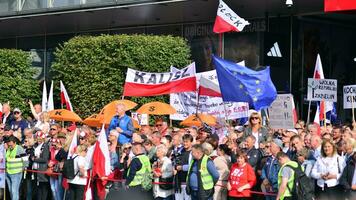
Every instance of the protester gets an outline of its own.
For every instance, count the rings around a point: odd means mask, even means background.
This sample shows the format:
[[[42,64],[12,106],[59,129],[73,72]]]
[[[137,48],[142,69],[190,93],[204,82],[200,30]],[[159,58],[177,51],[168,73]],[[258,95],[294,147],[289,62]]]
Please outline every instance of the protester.
[[[28,127],[28,124],[26,120],[22,118],[22,113],[20,109],[19,108],[15,108],[13,112],[14,116],[14,120],[12,121],[10,125],[12,130],[15,131],[19,131],[22,135],[24,131],[24,129]]]
[[[336,147],[333,142],[329,140],[325,140],[322,144],[321,149],[321,156],[317,160],[313,168],[310,176],[317,180],[316,197],[323,199],[330,199],[330,200],[334,199],[339,198],[340,193],[339,180],[345,165],[344,159],[336,153]]]
[[[55,158],[59,151],[60,147],[60,145],[56,145],[60,142],[59,139],[54,138],[53,140],[52,138],[51,145],[49,150],[50,152],[50,159],[48,163],[48,169],[49,173],[56,173],[60,172],[59,169],[59,163]],[[63,199],[62,196],[62,192],[61,181],[60,177],[56,174],[49,174],[50,182],[51,189],[53,197],[54,200],[59,200]]]
[[[314,165],[315,161],[315,160],[310,159],[309,161],[310,154],[309,150],[305,148],[303,148],[296,153],[297,161],[303,168],[306,175],[306,176],[310,177],[311,171]]]
[[[242,152],[241,152],[237,154],[237,163],[234,163],[231,168],[228,180],[228,184],[227,186],[229,199],[241,199],[245,200],[250,199],[251,195],[250,189],[255,185],[256,181],[256,176],[254,170],[250,164],[248,162],[247,154]]]
[[[125,114],[126,110],[126,106],[123,104],[117,104],[116,109],[116,115],[111,120],[109,127],[109,131],[113,130],[114,128],[119,134],[119,144],[121,145],[126,143],[130,143],[132,140],[132,135],[134,130],[133,123],[131,118]]]
[[[187,178],[187,193],[191,195],[191,199],[204,199],[211,200],[213,199],[214,187],[219,178],[219,174],[215,166],[212,161],[207,157],[209,156],[204,155],[204,150],[200,144],[196,144],[192,146],[192,153],[193,159],[189,167]]]
[[[37,131],[36,133],[36,137],[37,145],[35,146],[34,153],[34,157],[32,158],[33,162],[33,167],[31,167],[35,170],[44,172],[47,171],[48,167],[48,162],[50,158],[50,153],[48,143],[45,142],[46,136],[42,131]],[[49,179],[47,175],[48,174],[40,173],[36,173],[37,184],[38,188],[37,193],[37,198],[41,200],[43,200],[47,199],[48,191],[49,190],[48,185]]]
[[[220,144],[218,148],[217,153],[218,157],[214,158],[214,163],[218,171],[220,176],[218,181],[216,185],[215,184],[214,200],[226,200],[227,198],[227,186],[230,168],[231,166],[230,155],[231,151],[230,150],[226,144]]]
[[[27,155],[25,151],[21,146],[16,144],[17,139],[13,136],[9,136],[6,143],[8,148],[7,147],[6,154],[6,182],[8,186],[11,198],[11,200],[19,200],[19,190],[23,173],[23,171],[25,164],[28,160],[28,159]]]
[[[15,120],[13,113],[11,111],[10,105],[8,103],[4,103],[2,106],[2,124],[3,124],[7,125],[11,127],[12,122]]]
[[[356,153],[353,153],[351,157],[347,163],[344,169],[339,181],[340,183],[340,185],[346,192],[345,196],[350,200],[356,199],[356,178],[355,173],[356,157]]]
[[[260,150],[255,148],[255,144],[254,146],[256,140],[254,136],[251,135],[247,137],[245,141],[245,151],[247,154],[248,159],[248,163],[252,166],[255,171],[256,169],[262,157],[263,156],[261,151]]]
[[[255,137],[255,141],[254,146],[256,149],[260,148],[260,143],[262,143],[266,141],[267,140],[268,130],[264,127],[262,125],[262,120],[261,115],[257,112],[252,112],[248,120],[248,127],[245,128],[243,138],[246,138],[251,135]]]
[[[158,159],[153,165],[154,181],[160,183],[164,183],[162,184],[155,184],[153,187],[153,195],[156,200],[173,200],[174,195],[173,180],[173,168],[172,161],[166,156],[168,151],[168,148],[164,145],[163,144],[158,146],[157,147],[156,155]]]
[[[88,164],[86,161],[85,156],[86,158],[87,148],[89,148],[85,145],[79,145],[77,148],[76,152],[73,156],[74,162],[74,168],[75,176],[73,179],[69,179],[68,181],[69,185],[69,189],[70,199],[83,199],[84,193],[84,189],[87,182],[87,176],[88,178],[87,169]]]
[[[164,136],[168,134],[168,123],[166,121],[165,122],[163,118],[157,118],[155,121],[155,131],[158,131],[162,137],[163,136]]]

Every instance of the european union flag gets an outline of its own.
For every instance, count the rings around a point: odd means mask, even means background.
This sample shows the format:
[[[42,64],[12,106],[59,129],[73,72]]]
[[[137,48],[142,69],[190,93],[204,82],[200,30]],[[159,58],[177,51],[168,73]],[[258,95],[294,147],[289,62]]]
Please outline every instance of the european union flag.
[[[277,94],[276,89],[270,78],[270,69],[271,68],[267,67],[263,70],[259,71],[255,71],[248,68],[215,56],[213,56],[213,59],[216,69],[219,83],[223,100],[223,101],[242,102],[247,102],[257,110],[268,107],[276,98]]]

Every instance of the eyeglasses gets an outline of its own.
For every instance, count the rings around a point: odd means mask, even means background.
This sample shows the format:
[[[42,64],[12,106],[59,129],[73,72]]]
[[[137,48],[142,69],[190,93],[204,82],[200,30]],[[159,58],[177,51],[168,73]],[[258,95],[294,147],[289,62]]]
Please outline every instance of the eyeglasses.
[[[79,137],[80,140],[84,140],[86,138],[82,137]]]
[[[130,150],[131,148],[132,147],[128,147],[124,148],[124,150]]]
[[[49,129],[52,131],[56,131],[58,129],[53,128]]]
[[[20,112],[14,112],[15,115],[20,114]]]
[[[163,126],[163,124],[157,124],[154,126],[158,127],[159,126]]]

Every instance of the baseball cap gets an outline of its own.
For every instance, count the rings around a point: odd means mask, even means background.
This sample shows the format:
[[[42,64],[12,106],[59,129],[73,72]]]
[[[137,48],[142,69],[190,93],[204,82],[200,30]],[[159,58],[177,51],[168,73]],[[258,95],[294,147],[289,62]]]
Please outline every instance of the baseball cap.
[[[298,131],[295,129],[287,129],[287,132],[291,132],[297,134],[298,134]]]
[[[244,127],[242,126],[236,126],[235,125],[234,130],[238,132],[243,132],[244,131]]]
[[[13,111],[13,112],[17,112],[21,113],[21,110],[19,108],[15,108]]]
[[[283,144],[282,140],[276,138],[271,141],[274,143],[282,149],[283,148]]]

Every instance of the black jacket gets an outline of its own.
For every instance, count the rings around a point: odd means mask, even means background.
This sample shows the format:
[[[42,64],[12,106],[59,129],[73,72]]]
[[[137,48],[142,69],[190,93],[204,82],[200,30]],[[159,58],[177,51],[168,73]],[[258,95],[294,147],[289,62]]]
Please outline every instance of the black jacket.
[[[50,157],[50,153],[48,143],[45,142],[41,148],[41,153],[39,158],[35,158],[33,161],[38,164],[38,171],[46,171],[48,167],[48,162]],[[47,175],[42,173],[38,173],[37,176],[37,181],[40,182],[48,182],[48,177]]]
[[[252,147],[252,148],[248,150],[247,148],[245,151],[247,154],[248,159],[248,163],[252,166],[255,171],[256,169],[256,168],[259,164],[259,163],[261,160],[263,156],[262,152],[258,149],[257,149],[254,147]]]
[[[341,177],[340,178],[339,183],[347,193],[351,192],[352,182],[353,177],[355,169],[355,165],[356,163],[355,161],[351,159],[346,165],[344,169]]]

